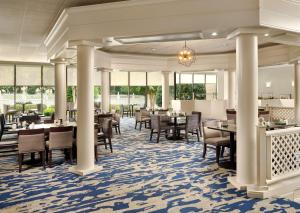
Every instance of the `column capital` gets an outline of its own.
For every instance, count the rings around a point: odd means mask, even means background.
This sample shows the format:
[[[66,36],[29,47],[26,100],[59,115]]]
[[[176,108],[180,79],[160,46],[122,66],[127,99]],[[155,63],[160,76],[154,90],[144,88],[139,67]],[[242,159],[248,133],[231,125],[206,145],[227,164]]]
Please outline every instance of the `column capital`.
[[[269,33],[269,29],[262,27],[247,27],[245,28],[239,28],[235,30],[229,34],[228,33],[227,39],[230,40],[235,38],[239,36],[239,35],[246,34],[252,34],[256,35],[265,34]]]
[[[296,64],[294,65],[300,64],[300,58],[299,58],[292,60],[288,63],[291,64]]]
[[[84,46],[99,47],[103,47],[103,44],[102,43],[98,41],[82,40],[71,40],[73,41],[69,41],[69,45],[70,47],[79,46]]]
[[[55,58],[57,59],[52,59],[51,58],[50,63],[59,64],[67,64],[68,63],[67,59],[63,58]]]

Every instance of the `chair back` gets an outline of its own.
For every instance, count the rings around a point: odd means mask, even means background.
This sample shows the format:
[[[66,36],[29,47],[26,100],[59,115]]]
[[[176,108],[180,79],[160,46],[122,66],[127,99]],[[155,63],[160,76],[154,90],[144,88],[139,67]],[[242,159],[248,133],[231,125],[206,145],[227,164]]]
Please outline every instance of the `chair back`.
[[[198,114],[198,122],[200,128],[201,125],[202,113],[197,111],[192,111],[192,115],[196,114],[197,116]]]
[[[159,130],[160,128],[160,115],[151,115],[150,119],[151,117],[151,129],[155,129]]]
[[[45,149],[45,140],[44,129],[29,129],[27,130],[21,130],[19,131],[18,140],[18,149],[19,153],[26,153],[44,151]]]
[[[57,149],[72,148],[73,142],[73,128],[72,126],[69,126],[65,127],[52,127],[50,128],[49,137],[49,149]]]
[[[103,125],[102,126],[102,130],[105,137],[106,138],[112,138],[112,119],[104,119]]]
[[[98,122],[99,128],[102,128],[103,126],[104,120],[107,119],[112,119],[113,115],[111,114],[99,114],[98,117]]]
[[[33,114],[31,115],[27,115],[20,117],[20,122],[26,121],[28,123],[37,123],[35,124],[41,123],[41,119],[39,115],[37,114]]]
[[[1,141],[4,131],[5,122],[5,118],[3,114],[0,114],[0,141]]]
[[[265,121],[269,122],[271,120],[270,117],[270,111],[259,111],[258,114],[259,119],[261,117],[263,117]]]
[[[161,109],[157,111],[157,114],[160,115],[166,115],[169,110],[167,109]]]
[[[202,133],[204,141],[209,138],[221,137],[222,135],[221,131],[211,129],[210,130],[207,126],[208,123],[213,126],[216,125],[216,121],[211,121],[207,122],[202,122],[202,126],[201,124],[202,129]]]
[[[187,130],[191,130],[198,129],[199,127],[199,115],[197,114],[193,114],[186,117],[186,128]]]
[[[227,120],[230,121],[234,121],[232,122],[236,123],[236,110],[232,109],[227,109],[226,112],[227,116]]]

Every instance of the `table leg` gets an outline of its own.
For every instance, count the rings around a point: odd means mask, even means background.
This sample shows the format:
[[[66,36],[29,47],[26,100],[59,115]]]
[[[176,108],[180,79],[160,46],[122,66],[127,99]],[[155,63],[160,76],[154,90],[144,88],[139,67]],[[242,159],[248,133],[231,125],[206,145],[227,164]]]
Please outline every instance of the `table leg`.
[[[235,162],[234,161],[235,146],[234,137],[235,134],[232,132],[230,132],[230,161],[233,166]]]

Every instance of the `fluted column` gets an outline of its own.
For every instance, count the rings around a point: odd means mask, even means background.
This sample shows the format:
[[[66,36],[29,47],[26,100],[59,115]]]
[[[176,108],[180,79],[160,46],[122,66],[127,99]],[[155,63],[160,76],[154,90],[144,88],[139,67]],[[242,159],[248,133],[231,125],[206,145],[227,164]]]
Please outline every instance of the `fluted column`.
[[[169,107],[170,98],[169,97],[169,76],[170,72],[166,71],[162,71],[162,108],[164,109],[168,109]]]
[[[61,119],[66,122],[67,99],[66,98],[66,63],[65,59],[54,59],[56,60],[51,61],[55,63],[55,119]]]

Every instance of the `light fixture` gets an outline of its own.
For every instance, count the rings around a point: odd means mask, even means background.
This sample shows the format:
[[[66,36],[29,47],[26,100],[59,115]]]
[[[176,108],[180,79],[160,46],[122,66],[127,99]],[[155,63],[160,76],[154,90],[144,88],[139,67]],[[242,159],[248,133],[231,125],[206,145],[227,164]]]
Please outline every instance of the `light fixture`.
[[[269,88],[271,87],[271,82],[266,82],[266,87]]]
[[[218,36],[218,33],[216,32],[214,32],[210,35],[214,36]]]
[[[265,33],[264,36],[267,37],[269,36],[269,33]]]
[[[295,85],[294,81],[292,81],[292,87],[296,86]]]
[[[196,58],[195,55],[195,51],[192,49],[188,47],[187,48],[186,42],[185,40],[185,44],[184,46],[179,52],[177,58],[178,56],[178,63],[188,67],[195,62]]]

